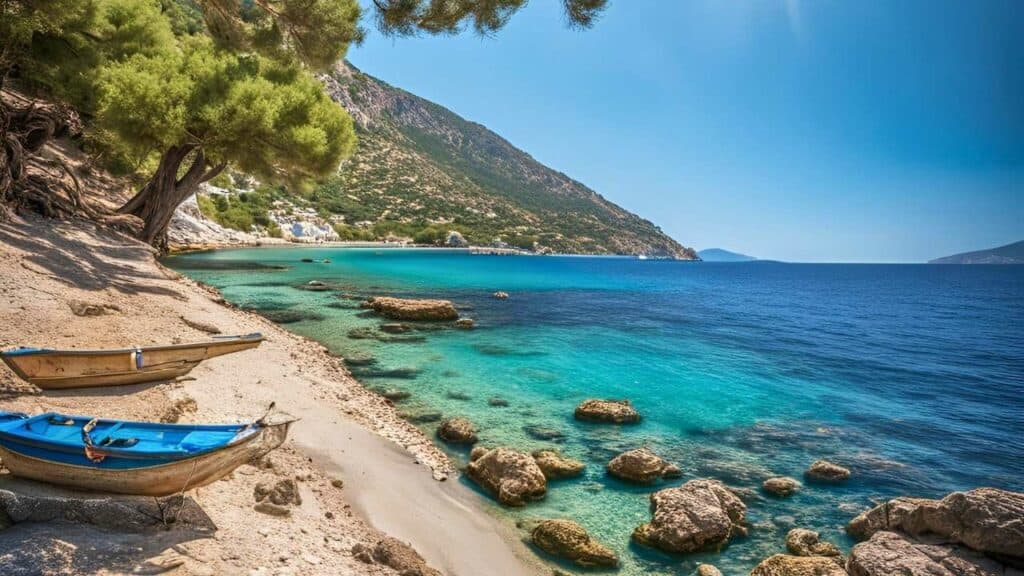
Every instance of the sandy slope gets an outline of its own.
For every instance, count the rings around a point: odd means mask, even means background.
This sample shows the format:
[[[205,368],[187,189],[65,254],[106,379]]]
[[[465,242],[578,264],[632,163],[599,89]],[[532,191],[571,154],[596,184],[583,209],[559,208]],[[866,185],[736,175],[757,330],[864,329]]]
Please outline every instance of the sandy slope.
[[[230,477],[191,494],[206,520],[202,525],[182,521],[170,530],[140,535],[80,525],[21,524],[0,533],[0,573],[51,571],[72,573],[119,572],[144,567],[152,573],[182,562],[172,574],[391,574],[391,568],[361,563],[349,551],[357,541],[371,545],[386,532],[410,543],[435,567],[448,574],[524,574],[538,571],[525,547],[503,533],[509,529],[476,510],[477,497],[455,482],[437,482],[452,472],[447,458],[417,430],[401,419],[385,400],[361,387],[320,345],[290,334],[257,316],[226,306],[217,294],[156,264],[147,246],[87,224],[31,219],[0,224],[0,347],[35,345],[72,348],[107,347],[201,340],[209,335],[195,326],[212,325],[224,333],[264,332],[268,340],[258,349],[212,360],[193,370],[194,381],[43,394],[18,380],[6,367],[0,368],[0,409],[51,410],[148,420],[179,418],[183,422],[248,420],[260,416],[272,400],[286,412],[302,417],[285,446],[270,456],[272,467],[242,466]],[[259,481],[298,478],[303,500],[290,517],[281,518],[253,512],[253,488]],[[81,302],[108,307],[102,316],[79,316],[72,309]],[[344,488],[334,487],[332,479],[342,479]]]

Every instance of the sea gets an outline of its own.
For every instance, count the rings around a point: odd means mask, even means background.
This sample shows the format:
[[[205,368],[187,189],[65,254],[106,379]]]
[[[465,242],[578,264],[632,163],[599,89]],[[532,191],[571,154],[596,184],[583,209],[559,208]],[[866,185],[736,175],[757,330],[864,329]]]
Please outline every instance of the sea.
[[[477,492],[484,509],[522,526],[543,518],[571,518],[621,556],[621,574],[692,574],[698,562],[714,563],[726,574],[744,574],[769,555],[785,552],[784,537],[792,527],[811,528],[846,551],[855,543],[843,531],[847,522],[866,508],[896,496],[938,497],[985,485],[1024,492],[1024,266],[724,263],[642,260],[621,257],[497,256],[442,249],[268,247],[214,251],[168,257],[167,266],[220,289],[229,302],[261,313],[351,361],[351,372],[370,389],[409,394],[395,405],[432,438],[440,417],[465,416],[478,426],[481,445],[530,450],[551,446],[588,466],[581,478],[550,482],[547,498],[522,508],[502,508],[465,478],[458,480]],[[649,493],[696,478],[716,478],[735,488],[747,503],[748,534],[717,551],[671,556],[630,543],[633,529],[650,518]],[[441,324],[397,334],[379,332],[383,320],[359,307],[362,299],[374,295],[451,299],[476,328],[467,331]],[[604,467],[617,453],[644,446],[681,467],[684,477],[644,487],[609,478]],[[849,467],[853,477],[839,485],[808,484],[790,498],[769,497],[759,487],[765,478],[782,475],[801,479],[809,464],[823,458]],[[644,418],[636,427],[590,424],[573,420],[574,406],[586,398],[630,399]],[[442,445],[459,465],[466,464],[469,451]],[[551,561],[563,571],[574,572],[572,565]],[[493,298],[495,291],[507,291],[508,299]]]

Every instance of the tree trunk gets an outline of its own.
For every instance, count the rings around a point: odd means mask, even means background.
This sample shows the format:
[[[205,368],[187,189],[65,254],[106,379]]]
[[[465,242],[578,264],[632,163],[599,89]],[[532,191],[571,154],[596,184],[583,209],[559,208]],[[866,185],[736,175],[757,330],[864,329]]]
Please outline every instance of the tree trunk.
[[[200,184],[218,175],[225,167],[224,162],[209,168],[203,149],[191,144],[171,147],[163,154],[157,171],[137,194],[117,211],[123,214],[131,214],[143,219],[144,225],[140,237],[143,241],[162,249],[166,248],[166,230],[177,207],[197,190]],[[178,174],[191,154],[191,165],[179,179]]]

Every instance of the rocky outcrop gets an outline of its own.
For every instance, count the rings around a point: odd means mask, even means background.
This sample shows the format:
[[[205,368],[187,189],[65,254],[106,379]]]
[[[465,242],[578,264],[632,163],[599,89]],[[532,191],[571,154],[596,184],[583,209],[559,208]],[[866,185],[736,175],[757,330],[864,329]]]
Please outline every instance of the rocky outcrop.
[[[462,444],[467,445],[476,443],[478,438],[476,429],[472,422],[464,418],[456,417],[444,421],[439,427],[437,431],[438,437],[451,444]]]
[[[847,480],[851,475],[850,470],[837,464],[824,460],[818,460],[811,465],[805,472],[805,477],[808,481],[823,483],[837,483]]]
[[[776,554],[766,559],[759,564],[750,572],[750,576],[847,576],[846,570],[834,560],[829,558],[816,556],[793,556],[781,554]]]
[[[846,532],[858,539],[865,539],[880,531],[899,531],[913,536],[934,534],[952,543],[960,543],[975,550],[1024,560],[1024,494],[991,488],[980,488],[967,492],[954,492],[939,500],[911,498],[897,498],[862,513],[848,524]]]
[[[296,482],[290,478],[286,478],[279,481],[273,484],[266,482],[262,482],[256,485],[254,489],[254,499],[258,502],[262,502],[267,501],[279,506],[300,505],[302,501]]]
[[[681,470],[676,466],[667,462],[646,448],[641,448],[619,454],[608,463],[607,470],[610,475],[631,482],[643,484],[649,484],[660,478],[672,478],[681,476]]]
[[[435,321],[454,320],[458,319],[458,313],[452,302],[445,300],[423,299],[405,299],[389,297],[371,297],[364,302],[365,307],[373,310],[385,317],[396,320],[413,321]]]
[[[593,539],[585,529],[574,521],[560,519],[544,520],[531,531],[531,539],[535,545],[549,554],[570,560],[576,564],[585,567],[612,567],[617,566],[619,561],[617,555],[610,549]]]
[[[850,576],[926,575],[931,576],[1018,576],[1024,572],[1010,568],[991,558],[962,546],[951,545],[936,537],[915,538],[889,531],[878,531],[869,540],[853,546],[846,568]]]
[[[466,475],[496,498],[501,503],[508,506],[523,506],[529,501],[541,499],[546,495],[546,479],[542,471],[533,458],[529,455],[506,448],[498,448],[490,450],[477,447],[470,454],[471,461],[466,470]]]
[[[584,463],[564,456],[557,451],[548,449],[533,451],[532,455],[535,461],[540,468],[546,479],[551,480],[570,478],[582,475],[585,469]]]
[[[773,477],[764,481],[762,485],[762,489],[769,494],[780,497],[787,497],[797,492],[801,488],[801,484],[795,479],[788,477]]]
[[[640,414],[633,408],[629,400],[615,400],[587,399],[578,405],[574,412],[574,416],[577,420],[619,424],[631,424],[638,423],[641,418]]]
[[[717,480],[700,479],[689,481],[679,487],[663,489],[650,495],[652,518],[651,522],[637,527],[633,533],[633,538],[637,543],[658,548],[668,552],[685,553],[721,547],[733,536],[746,534],[745,523],[746,506],[730,489]]]
[[[786,546],[788,551],[795,556],[817,556],[831,558],[842,565],[842,553],[836,545],[826,541],[821,541],[818,533],[810,530],[797,528],[790,531],[786,537]]]

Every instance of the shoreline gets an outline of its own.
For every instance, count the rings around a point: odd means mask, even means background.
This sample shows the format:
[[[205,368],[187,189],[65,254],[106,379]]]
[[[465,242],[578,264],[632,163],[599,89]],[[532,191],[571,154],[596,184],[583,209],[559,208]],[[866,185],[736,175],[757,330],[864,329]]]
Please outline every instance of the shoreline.
[[[304,573],[374,574],[348,552],[353,542],[371,543],[385,534],[407,541],[433,566],[447,574],[538,574],[543,563],[527,549],[511,524],[488,513],[473,491],[457,482],[438,482],[455,472],[449,459],[428,437],[400,417],[392,404],[354,380],[341,359],[331,356],[323,345],[292,333],[257,314],[235,308],[212,289],[160,265],[149,246],[82,222],[57,222],[32,217],[0,225],[0,293],[8,303],[0,307],[0,347],[33,344],[69,348],[202,340],[209,336],[195,325],[213,326],[225,333],[263,332],[267,339],[259,349],[210,360],[176,383],[99,388],[62,393],[40,393],[0,368],[1,407],[36,412],[47,410],[147,420],[177,408],[184,422],[238,421],[250,418],[275,400],[280,409],[301,417],[284,447],[270,455],[276,465],[269,471],[245,465],[226,479],[196,491],[193,498],[217,527],[216,537],[188,541],[180,574],[243,573],[262,567],[285,564]],[[302,482],[303,502],[290,518],[269,517],[252,511],[252,484],[269,474],[294,476]],[[103,316],[77,316],[72,310],[75,300],[108,306]],[[137,567],[138,555],[158,552],[144,546],[122,559]],[[113,560],[92,559],[96,568],[114,569]],[[89,535],[109,543],[117,534]],[[341,491],[330,487],[335,479],[344,483]],[[88,566],[87,558],[78,558],[75,565]]]

